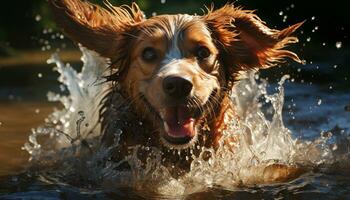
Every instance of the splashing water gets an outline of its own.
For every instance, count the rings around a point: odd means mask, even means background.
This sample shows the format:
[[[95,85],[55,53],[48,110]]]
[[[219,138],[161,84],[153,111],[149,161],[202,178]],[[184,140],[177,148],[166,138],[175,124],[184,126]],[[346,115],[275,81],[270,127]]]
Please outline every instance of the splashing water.
[[[48,97],[50,101],[58,101],[62,103],[63,108],[52,113],[47,119],[45,124],[34,130],[24,148],[30,153],[33,166],[45,166],[47,180],[68,184],[78,183],[84,187],[106,188],[130,187],[140,190],[169,195],[185,195],[204,190],[209,187],[218,186],[228,189],[232,189],[240,185],[250,185],[259,181],[261,170],[253,170],[258,166],[265,166],[276,163],[297,166],[310,169],[321,168],[326,170],[335,165],[345,169],[349,164],[350,147],[349,138],[343,131],[323,132],[319,138],[314,141],[304,141],[292,138],[291,131],[283,125],[282,112],[284,101],[284,83],[290,76],[284,75],[278,84],[278,92],[269,95],[267,91],[267,82],[250,73],[234,87],[232,94],[232,100],[240,120],[224,120],[228,127],[224,132],[218,150],[202,148],[202,153],[197,157],[193,156],[190,171],[184,175],[177,178],[173,178],[166,167],[161,165],[161,151],[154,147],[146,147],[136,146],[132,148],[134,153],[118,163],[110,159],[112,152],[118,145],[118,138],[123,132],[119,129],[115,130],[115,144],[109,148],[100,146],[101,133],[99,121],[100,102],[112,86],[108,83],[100,81],[107,70],[107,61],[93,52],[81,47],[83,67],[80,73],[76,72],[70,65],[64,64],[56,53],[49,59],[49,63],[55,63],[60,74],[59,80],[68,91],[68,95],[49,93]],[[151,153],[144,166],[137,156],[137,151],[141,148],[148,148]],[[131,169],[125,170],[116,169],[125,162],[129,164]],[[237,140],[233,144],[225,145],[223,141],[230,138]],[[209,159],[205,159],[205,155],[211,155]]]

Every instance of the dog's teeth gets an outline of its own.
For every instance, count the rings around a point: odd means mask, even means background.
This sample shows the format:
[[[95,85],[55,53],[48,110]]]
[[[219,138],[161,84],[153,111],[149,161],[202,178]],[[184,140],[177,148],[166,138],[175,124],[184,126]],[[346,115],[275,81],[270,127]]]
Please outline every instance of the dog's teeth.
[[[160,118],[164,120],[165,112],[166,112],[165,109],[161,109],[159,112],[159,114]],[[165,123],[165,122],[164,121],[164,123]]]
[[[164,123],[164,130],[167,132],[169,132],[169,127],[167,123],[166,122],[162,122]]]

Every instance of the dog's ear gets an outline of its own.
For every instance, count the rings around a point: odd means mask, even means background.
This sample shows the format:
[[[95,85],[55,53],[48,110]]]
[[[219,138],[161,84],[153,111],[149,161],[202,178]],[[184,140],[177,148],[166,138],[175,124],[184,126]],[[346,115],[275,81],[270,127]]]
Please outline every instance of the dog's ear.
[[[116,55],[125,35],[131,28],[144,19],[143,14],[134,2],[131,7],[125,6],[119,7],[115,7],[106,1],[107,10],[98,6],[82,0],[49,0],[50,7],[52,9],[55,20],[59,27],[62,28],[63,32],[74,41],[80,43],[84,46],[99,53],[102,56],[113,59]]]
[[[272,29],[266,26],[264,22],[255,15],[252,11],[239,9],[230,4],[228,4],[217,10],[209,9],[208,14],[204,15],[203,18],[211,31],[215,40],[222,48],[224,52],[223,59],[226,65],[230,65],[229,67],[239,71],[257,68],[267,68],[285,60],[283,58],[290,58],[298,62],[301,62],[297,55],[290,51],[282,49],[287,45],[298,42],[298,38],[289,36],[303,24],[299,23],[280,31]]]

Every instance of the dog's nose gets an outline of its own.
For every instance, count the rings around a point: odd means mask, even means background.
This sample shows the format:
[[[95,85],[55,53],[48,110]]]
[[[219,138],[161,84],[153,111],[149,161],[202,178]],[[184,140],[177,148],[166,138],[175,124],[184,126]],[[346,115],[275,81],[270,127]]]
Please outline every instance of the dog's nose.
[[[172,97],[178,98],[182,98],[187,96],[189,95],[191,91],[193,86],[191,82],[190,81],[180,77],[176,76],[167,76],[163,81],[163,89],[166,94]]]

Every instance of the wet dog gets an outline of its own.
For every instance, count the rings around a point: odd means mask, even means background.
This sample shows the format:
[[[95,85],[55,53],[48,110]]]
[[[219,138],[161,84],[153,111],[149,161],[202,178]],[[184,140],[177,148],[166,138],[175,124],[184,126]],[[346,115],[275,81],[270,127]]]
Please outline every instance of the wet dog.
[[[229,96],[233,85],[238,79],[241,72],[271,67],[283,61],[288,57],[300,63],[298,56],[292,52],[284,49],[287,45],[297,42],[297,38],[290,35],[303,23],[299,23],[282,30],[271,29],[251,11],[241,9],[229,4],[217,10],[209,9],[205,15],[197,16],[183,14],[173,15],[160,15],[146,19],[137,5],[116,7],[106,2],[105,8],[79,0],[51,0],[50,3],[57,23],[62,29],[64,33],[74,41],[98,53],[102,56],[110,59],[110,73],[106,79],[114,83],[109,93],[101,103],[102,107],[100,116],[104,134],[102,141],[107,145],[111,145],[113,141],[114,125],[122,131],[117,157],[128,155],[128,147],[135,145],[156,146],[163,150],[165,162],[183,169],[188,168],[190,161],[179,156],[166,153],[169,149],[188,150],[195,146],[199,147],[203,146],[217,148],[222,132],[225,128],[225,118],[236,118]],[[274,165],[267,168],[266,180],[283,180],[296,173],[294,168],[278,165]],[[128,102],[128,109],[119,110],[118,103],[120,98]]]

